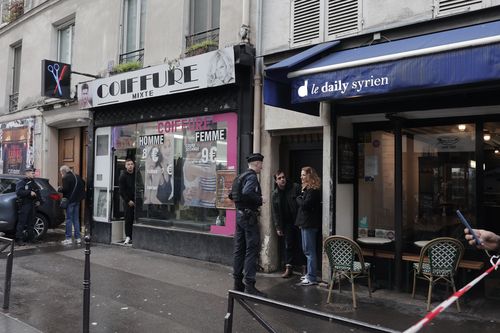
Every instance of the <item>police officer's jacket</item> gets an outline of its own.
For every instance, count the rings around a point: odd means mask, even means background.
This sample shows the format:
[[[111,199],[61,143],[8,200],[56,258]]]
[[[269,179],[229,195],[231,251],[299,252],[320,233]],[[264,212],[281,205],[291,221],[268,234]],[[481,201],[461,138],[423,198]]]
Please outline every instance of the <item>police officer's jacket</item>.
[[[260,185],[258,181],[257,176],[254,170],[250,169],[249,168],[248,173],[242,183],[243,184],[241,192],[241,200],[236,204],[236,208],[239,210],[247,209],[256,210],[262,205],[262,194]]]
[[[27,177],[17,182],[16,187],[16,195],[19,200],[20,204],[23,205],[30,204],[28,205],[34,204],[35,201],[40,201],[41,199],[40,192],[40,188],[34,179],[32,179]],[[31,190],[37,194],[36,196],[31,196]]]

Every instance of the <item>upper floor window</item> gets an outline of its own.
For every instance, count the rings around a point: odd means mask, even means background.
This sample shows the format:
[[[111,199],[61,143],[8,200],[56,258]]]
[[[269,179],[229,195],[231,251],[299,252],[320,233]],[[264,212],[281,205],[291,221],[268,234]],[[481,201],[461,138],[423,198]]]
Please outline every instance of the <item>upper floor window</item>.
[[[12,73],[12,86],[11,93],[9,96],[9,112],[17,111],[18,107],[18,102],[20,82],[21,68],[22,45],[20,43],[12,47],[13,52]]]
[[[64,25],[58,28],[58,61],[61,62],[71,64],[72,60],[73,49],[74,31],[75,25],[73,21]]]
[[[122,53],[120,56],[120,63],[132,61],[142,61],[144,50],[145,21],[146,15],[146,0],[124,0],[123,21],[123,30]]]
[[[196,44],[207,40],[212,41],[218,46],[218,42],[220,22],[220,0],[208,0],[204,1],[190,0],[190,14],[189,35],[186,39],[186,49]]]
[[[23,15],[25,6],[24,0],[0,0],[0,23],[9,23],[15,20],[22,15]]]

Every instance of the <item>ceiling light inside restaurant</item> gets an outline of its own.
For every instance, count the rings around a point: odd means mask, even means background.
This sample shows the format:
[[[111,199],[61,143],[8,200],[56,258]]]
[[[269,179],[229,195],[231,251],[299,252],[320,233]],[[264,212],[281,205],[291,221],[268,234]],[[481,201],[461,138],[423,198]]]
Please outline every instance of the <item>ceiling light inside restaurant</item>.
[[[466,125],[464,124],[459,124],[458,127],[459,131],[463,132],[464,131],[466,130]]]
[[[483,137],[484,141],[489,141],[491,138],[491,134],[489,133],[484,133]]]

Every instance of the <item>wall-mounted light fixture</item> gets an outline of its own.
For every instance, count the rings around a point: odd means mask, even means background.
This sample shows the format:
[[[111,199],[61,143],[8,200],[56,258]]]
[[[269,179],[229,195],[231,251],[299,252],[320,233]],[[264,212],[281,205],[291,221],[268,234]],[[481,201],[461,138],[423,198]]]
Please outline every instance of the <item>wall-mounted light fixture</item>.
[[[466,129],[466,125],[464,124],[459,124],[458,126],[458,130],[462,132],[464,132]]]

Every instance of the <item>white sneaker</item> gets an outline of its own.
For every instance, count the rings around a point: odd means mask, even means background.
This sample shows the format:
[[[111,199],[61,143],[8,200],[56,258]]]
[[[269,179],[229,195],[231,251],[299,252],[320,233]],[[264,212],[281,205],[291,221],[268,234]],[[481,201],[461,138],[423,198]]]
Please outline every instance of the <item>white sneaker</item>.
[[[81,238],[78,238],[75,240],[76,244],[80,245],[82,242]]]
[[[315,282],[308,280],[307,278],[303,280],[296,285],[301,286],[308,286],[317,285],[318,283],[314,281]]]
[[[127,236],[124,242],[124,244],[129,244],[131,239],[129,239],[131,238]]]
[[[307,277],[307,275],[304,275],[300,277],[301,282],[302,281],[306,279]]]
[[[73,243],[72,239],[66,239],[60,243],[63,245],[71,245]]]

